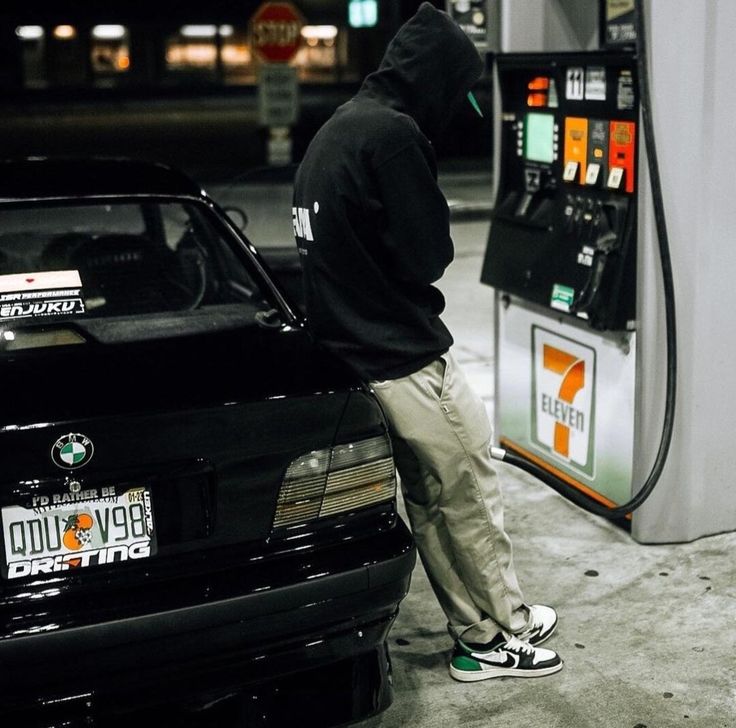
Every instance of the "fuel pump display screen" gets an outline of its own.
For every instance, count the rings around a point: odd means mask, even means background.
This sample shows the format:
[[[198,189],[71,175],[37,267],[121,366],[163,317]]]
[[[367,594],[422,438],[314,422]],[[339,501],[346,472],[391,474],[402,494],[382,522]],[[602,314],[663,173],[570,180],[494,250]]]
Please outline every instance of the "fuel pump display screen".
[[[554,161],[554,118],[553,114],[537,113],[527,113],[525,121],[525,136],[524,155],[527,160],[550,164]]]

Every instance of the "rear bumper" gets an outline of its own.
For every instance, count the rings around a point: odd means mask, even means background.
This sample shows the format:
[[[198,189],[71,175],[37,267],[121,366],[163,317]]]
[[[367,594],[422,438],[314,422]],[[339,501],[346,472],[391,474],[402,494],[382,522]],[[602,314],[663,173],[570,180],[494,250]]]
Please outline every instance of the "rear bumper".
[[[50,715],[79,702],[94,714],[114,714],[186,697],[189,702],[210,700],[247,686],[263,686],[293,674],[320,669],[343,660],[356,665],[369,654],[379,666],[386,638],[399,604],[407,592],[416,554],[407,528],[398,520],[396,526],[375,540],[375,557],[369,564],[256,593],[248,593],[185,607],[51,632],[6,638],[0,644],[0,714],[15,715],[35,707],[38,712]],[[391,693],[378,668],[378,686],[367,679],[366,689],[375,697],[352,700],[360,714],[340,716],[336,721],[354,720],[386,707]],[[64,700],[79,695],[79,701]]]

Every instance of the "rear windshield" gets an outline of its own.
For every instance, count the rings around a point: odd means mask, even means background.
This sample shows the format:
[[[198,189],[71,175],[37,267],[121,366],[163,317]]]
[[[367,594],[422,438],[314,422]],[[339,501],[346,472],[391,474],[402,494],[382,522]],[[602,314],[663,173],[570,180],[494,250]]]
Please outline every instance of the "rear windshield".
[[[249,260],[237,240],[204,204],[166,200],[108,201],[82,204],[37,204],[0,208],[0,351],[85,342],[89,337],[106,341],[147,338],[241,324],[266,307],[263,288],[248,268]]]

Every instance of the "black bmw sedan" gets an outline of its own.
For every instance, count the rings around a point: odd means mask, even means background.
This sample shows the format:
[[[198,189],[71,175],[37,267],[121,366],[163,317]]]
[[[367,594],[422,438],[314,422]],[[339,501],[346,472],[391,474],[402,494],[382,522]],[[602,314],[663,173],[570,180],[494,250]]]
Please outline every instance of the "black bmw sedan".
[[[193,181],[166,167],[122,160],[54,161],[0,162],[0,724],[5,725],[119,725],[136,711],[179,717],[157,725],[183,725],[237,704],[238,726],[268,726],[294,722],[327,727],[360,719],[385,708],[392,700],[386,636],[407,589],[416,555],[410,536],[396,512],[395,473],[386,422],[375,399],[354,374],[311,342],[303,318],[278,285],[262,257],[229,218]]]

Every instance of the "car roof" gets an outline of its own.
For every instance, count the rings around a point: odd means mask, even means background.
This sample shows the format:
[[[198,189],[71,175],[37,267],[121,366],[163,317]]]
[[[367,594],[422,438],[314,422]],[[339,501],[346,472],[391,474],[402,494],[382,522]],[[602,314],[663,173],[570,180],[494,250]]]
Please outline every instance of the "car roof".
[[[17,160],[0,160],[0,201],[10,201],[48,199],[78,199],[99,197],[139,195],[204,197],[202,189],[183,173],[162,164],[114,158],[62,159],[40,157]]]

